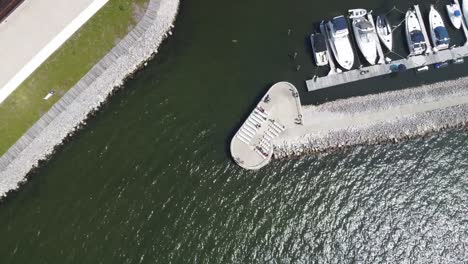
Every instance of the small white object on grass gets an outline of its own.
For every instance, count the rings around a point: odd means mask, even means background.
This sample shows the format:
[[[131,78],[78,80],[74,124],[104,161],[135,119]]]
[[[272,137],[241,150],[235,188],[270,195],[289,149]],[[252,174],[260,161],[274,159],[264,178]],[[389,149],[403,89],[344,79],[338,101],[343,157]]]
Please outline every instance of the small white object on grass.
[[[47,100],[55,94],[55,90],[52,90],[42,99]]]

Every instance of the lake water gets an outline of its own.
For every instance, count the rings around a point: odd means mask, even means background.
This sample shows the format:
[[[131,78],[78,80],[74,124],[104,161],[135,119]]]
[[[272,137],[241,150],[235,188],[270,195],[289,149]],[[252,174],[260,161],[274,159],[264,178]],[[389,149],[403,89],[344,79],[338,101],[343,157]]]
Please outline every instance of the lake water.
[[[321,19],[330,18],[354,7],[373,9],[376,14],[384,13],[396,5],[401,11],[418,2],[373,0],[286,1],[272,0],[200,0],[183,2],[174,35],[161,47],[160,54],[132,79],[76,137],[33,174],[25,185],[0,204],[0,263],[333,263],[465,263],[468,258],[468,162],[468,133],[461,131],[449,132],[400,144],[353,148],[339,153],[272,162],[268,167],[256,172],[242,170],[231,160],[228,149],[230,139],[258,99],[275,82],[285,80],[292,82],[300,90],[303,103],[317,103],[349,96],[402,88],[468,75],[467,67],[461,65],[417,75],[410,72],[312,93],[305,92],[304,80],[315,74],[310,52],[308,36]],[[395,10],[391,15],[393,24],[402,17]],[[418,1],[424,4],[424,12],[428,13],[428,1]],[[446,1],[436,1],[441,12]],[[405,53],[402,39],[397,52]],[[452,36],[460,42],[461,36],[451,31]],[[290,57],[297,51],[296,60]]]

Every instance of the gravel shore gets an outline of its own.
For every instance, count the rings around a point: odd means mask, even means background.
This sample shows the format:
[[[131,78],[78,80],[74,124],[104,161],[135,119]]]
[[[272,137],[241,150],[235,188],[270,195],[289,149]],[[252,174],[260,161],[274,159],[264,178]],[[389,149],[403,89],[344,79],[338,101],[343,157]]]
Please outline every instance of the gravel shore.
[[[129,35],[139,35],[138,39],[124,38],[110,53],[112,60],[104,58],[80,82],[89,84],[80,88],[78,84],[74,87],[45,115],[4,155],[0,159],[0,197],[6,196],[9,191],[17,189],[21,183],[25,181],[28,173],[37,166],[39,161],[44,160],[53,153],[55,147],[63,143],[64,139],[79,128],[87,118],[89,114],[97,110],[106,100],[113,91],[122,85],[126,78],[138,69],[157,52],[159,46],[170,32],[177,14],[180,0],[150,0],[146,14],[133,31]],[[101,73],[97,75],[92,72],[96,68],[100,68],[95,71]]]
[[[274,157],[279,158],[331,151],[346,147],[368,144],[376,144],[388,142],[396,142],[446,129],[465,126],[468,122],[468,78],[464,77],[456,80],[443,82],[402,90],[335,101],[317,106],[304,106],[304,128],[293,131],[288,131],[274,142],[275,146]]]

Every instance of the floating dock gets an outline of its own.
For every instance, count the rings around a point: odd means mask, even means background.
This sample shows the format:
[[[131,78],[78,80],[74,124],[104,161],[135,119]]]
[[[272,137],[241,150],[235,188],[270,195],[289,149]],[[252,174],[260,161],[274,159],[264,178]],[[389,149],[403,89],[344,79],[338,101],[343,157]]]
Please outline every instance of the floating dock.
[[[410,56],[405,59],[402,59],[393,61],[389,64],[382,64],[365,67],[337,73],[336,70],[333,70],[333,75],[330,74],[322,77],[315,77],[310,80],[306,80],[306,84],[308,91],[314,91],[340,85],[390,74],[395,72],[391,68],[400,65],[404,65],[407,70],[412,69],[417,69],[422,67],[439,63],[454,61],[468,56],[468,29],[465,21],[463,19],[462,28],[466,40],[465,45],[458,47],[453,47],[449,49],[440,51],[433,53],[432,48],[421,14],[418,4],[414,8],[421,24],[423,33],[426,39],[426,43],[428,50],[425,55],[414,56]],[[368,17],[373,23],[373,19],[370,14]],[[456,4],[459,0],[454,0]],[[329,61],[333,61],[331,57]]]
[[[237,164],[246,169],[254,170],[259,169],[269,163],[273,155],[273,147],[272,140],[282,134],[285,130],[294,129],[303,125],[302,116],[302,109],[297,89],[291,84],[287,82],[280,82],[273,85],[251,113],[232,139],[230,147],[232,156]]]
[[[420,25],[422,30],[422,33],[425,39],[426,45],[426,54],[430,54],[433,50],[429,36],[427,33],[427,32],[423,18],[420,10],[419,5],[414,5],[414,9]]]

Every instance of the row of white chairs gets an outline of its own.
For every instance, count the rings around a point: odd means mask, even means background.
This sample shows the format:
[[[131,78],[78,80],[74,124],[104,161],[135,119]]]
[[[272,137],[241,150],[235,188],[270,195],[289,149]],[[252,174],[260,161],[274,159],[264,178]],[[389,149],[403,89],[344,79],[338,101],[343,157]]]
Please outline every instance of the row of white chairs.
[[[268,115],[264,112],[260,111],[257,106],[251,114],[247,119],[245,123],[241,128],[237,134],[237,137],[243,142],[248,145],[250,145],[250,143],[257,132],[258,130],[267,119]]]

